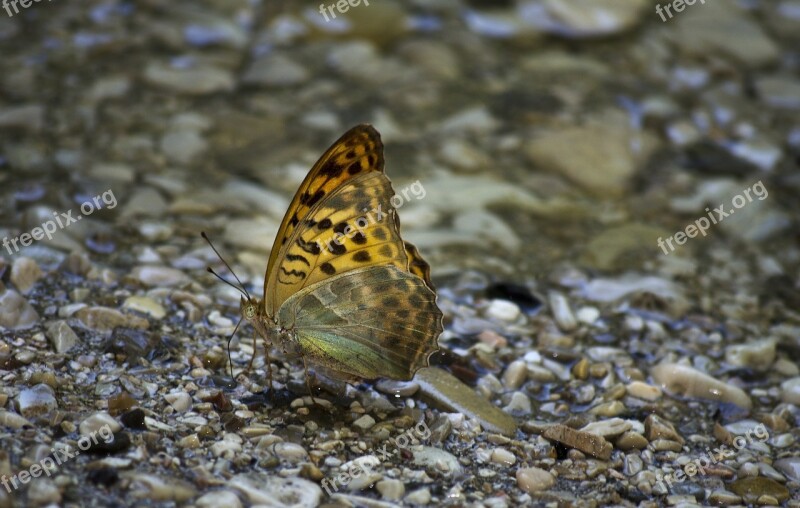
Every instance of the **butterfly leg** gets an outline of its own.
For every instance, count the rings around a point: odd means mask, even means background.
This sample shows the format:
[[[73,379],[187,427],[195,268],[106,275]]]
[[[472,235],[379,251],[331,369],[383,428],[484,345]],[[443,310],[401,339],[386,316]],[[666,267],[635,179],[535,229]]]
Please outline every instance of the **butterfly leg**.
[[[270,349],[269,344],[265,342],[265,354],[267,366],[269,383],[270,393],[274,393],[273,385],[272,372],[272,368],[269,350]]]
[[[312,401],[313,404],[318,404],[314,398],[313,393],[312,387],[310,382],[310,378],[308,372],[305,355],[301,355],[301,357],[303,361],[304,367],[304,371],[305,379]]]

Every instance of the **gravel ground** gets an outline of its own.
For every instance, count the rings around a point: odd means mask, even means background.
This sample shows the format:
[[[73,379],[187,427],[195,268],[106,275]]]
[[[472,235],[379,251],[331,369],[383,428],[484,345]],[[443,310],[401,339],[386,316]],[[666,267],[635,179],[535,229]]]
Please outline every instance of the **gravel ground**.
[[[800,201],[800,0],[766,0],[656,3],[643,0],[365,1],[312,4],[260,0],[24,2],[0,7],[0,450],[0,508],[23,506],[367,506],[800,506]],[[404,238],[416,244],[430,264],[445,324],[438,351],[412,381],[379,380],[352,385],[315,375],[314,401],[308,394],[302,363],[272,351],[272,391],[262,343],[253,351],[250,328],[241,329],[229,347],[235,378],[230,377],[226,342],[239,318],[239,294],[205,272],[206,265],[225,270],[199,233],[206,230],[252,292],[261,291],[270,246],[294,192],[320,153],[346,129],[363,121],[375,125],[386,145],[386,169],[399,196]]]

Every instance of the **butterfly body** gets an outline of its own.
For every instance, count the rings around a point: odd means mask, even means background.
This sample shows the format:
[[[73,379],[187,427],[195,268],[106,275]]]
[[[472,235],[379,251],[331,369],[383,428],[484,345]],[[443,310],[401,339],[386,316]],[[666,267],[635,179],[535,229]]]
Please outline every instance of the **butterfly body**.
[[[243,298],[240,305],[241,314],[267,343],[267,352],[271,344],[300,356],[303,361],[337,374],[346,379],[373,379],[380,377],[410,380],[419,368],[427,366],[429,356],[438,349],[437,339],[442,330],[442,314],[436,303],[436,293],[430,281],[429,267],[413,245],[400,239],[398,214],[389,202],[394,192],[383,170],[383,146],[376,130],[368,125],[359,125],[348,131],[325,152],[300,186],[281,224],[267,267],[263,299]]]

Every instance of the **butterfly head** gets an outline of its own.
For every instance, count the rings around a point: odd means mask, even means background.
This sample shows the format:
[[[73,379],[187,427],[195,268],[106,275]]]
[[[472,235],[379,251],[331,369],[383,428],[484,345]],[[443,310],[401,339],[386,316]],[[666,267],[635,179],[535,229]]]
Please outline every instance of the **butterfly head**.
[[[246,319],[251,322],[261,317],[263,306],[258,298],[245,298],[243,295],[240,299],[240,314]]]

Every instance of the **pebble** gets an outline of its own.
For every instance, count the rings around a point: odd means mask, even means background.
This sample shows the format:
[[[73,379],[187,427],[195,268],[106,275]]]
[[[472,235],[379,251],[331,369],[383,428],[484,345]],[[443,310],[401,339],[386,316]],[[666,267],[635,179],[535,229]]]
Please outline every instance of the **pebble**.
[[[462,413],[469,418],[477,419],[485,430],[509,436],[513,436],[516,432],[517,425],[513,418],[489,403],[486,399],[478,395],[451,374],[439,368],[430,367],[421,369],[417,372],[415,380],[420,386],[421,392],[439,405],[451,411]]]
[[[27,499],[29,506],[38,507],[42,507],[52,505],[58,505],[62,500],[62,494],[57,484],[52,479],[39,477],[32,481],[27,492]]]
[[[495,448],[492,452],[490,461],[495,463],[506,466],[511,466],[515,464],[516,460],[516,456],[505,448]]]
[[[678,364],[661,364],[651,368],[651,374],[654,380],[665,390],[671,394],[708,400],[731,403],[748,410],[752,407],[752,402],[747,394],[739,388],[716,379],[691,367]]]
[[[736,345],[727,347],[725,353],[725,359],[727,363],[737,367],[744,367],[762,370],[768,369],[772,365],[775,360],[776,354],[776,344],[775,340],[769,339],[753,341],[746,344]]]
[[[500,321],[509,322],[513,322],[517,320],[520,315],[520,308],[514,303],[506,300],[494,299],[490,304],[486,311],[487,317]]]
[[[190,281],[188,277],[184,272],[173,268],[162,266],[137,266],[131,271],[130,276],[148,287],[173,287],[186,284]]]
[[[144,71],[143,76],[146,83],[175,92],[188,95],[205,95],[220,92],[232,91],[235,86],[235,80],[229,71],[209,65],[200,65],[184,68],[176,68],[157,63],[149,63]]]
[[[421,446],[420,448],[413,451],[413,461],[414,465],[434,469],[440,474],[448,477],[452,477],[460,475],[463,469],[457,458],[452,454],[440,448],[428,446]]]
[[[172,478],[166,475],[158,475],[132,472],[120,474],[130,484],[130,490],[129,494],[134,498],[141,498],[156,501],[170,502],[180,504],[184,504],[197,495],[196,489],[191,485],[186,482]]]
[[[81,435],[90,437],[96,434],[101,434],[101,430],[102,428],[106,427],[115,433],[121,430],[122,426],[111,416],[105,412],[97,412],[82,421],[79,426],[79,431]],[[102,431],[104,433],[108,431]]]
[[[192,405],[192,399],[191,395],[185,392],[178,392],[165,395],[164,397],[167,402],[178,412],[185,412],[191,409]]]
[[[561,443],[567,447],[576,449],[603,460],[609,460],[614,447],[602,437],[589,433],[576,430],[561,424],[556,424],[547,428],[541,435],[547,439]]]
[[[588,424],[579,430],[582,432],[590,433],[605,438],[613,438],[619,436],[632,428],[632,424],[620,418],[611,418],[611,419],[594,422]]]
[[[773,466],[790,480],[796,482],[800,482],[800,457],[785,457],[777,460],[773,463]]]
[[[512,394],[509,403],[502,408],[503,411],[513,416],[521,417],[530,415],[532,412],[531,402],[528,396],[521,392],[517,391]]]
[[[735,480],[729,486],[732,492],[742,497],[745,503],[751,504],[756,504],[761,496],[769,496],[780,502],[786,501],[789,497],[789,492],[786,487],[771,479],[763,477],[748,477]]]
[[[800,405],[800,377],[796,377],[782,382],[781,385],[781,400],[786,403]]]
[[[25,295],[29,294],[37,281],[41,279],[44,275],[35,260],[28,257],[21,256],[15,259],[12,265],[10,277],[11,281],[21,294]]]
[[[551,473],[543,469],[536,467],[530,467],[526,468],[521,468],[517,470],[516,475],[517,484],[519,488],[528,493],[533,493],[549,489],[555,484],[555,476]]]
[[[265,57],[254,60],[245,72],[242,78],[243,83],[249,85],[272,87],[285,87],[301,85],[307,81],[311,75],[307,68],[298,62],[280,54],[274,53]]]
[[[160,148],[162,153],[173,163],[186,165],[192,163],[207,150],[208,144],[201,133],[194,130],[184,129],[169,130],[163,135],[160,141]]]
[[[322,491],[316,483],[300,478],[283,478],[273,475],[251,475],[239,474],[228,480],[227,487],[238,490],[245,495],[250,503],[258,505],[273,506],[297,506],[307,507],[318,506],[322,498]]]
[[[156,319],[163,319],[166,315],[166,311],[163,306],[151,298],[140,296],[132,296],[127,298],[123,304],[123,308],[134,310],[150,316]]]
[[[629,431],[622,434],[615,442],[615,446],[619,449],[624,451],[641,450],[647,447],[649,442],[641,433]]]
[[[405,486],[402,481],[394,479],[384,479],[376,482],[376,488],[384,500],[392,501],[396,501],[401,499],[405,493]]]
[[[229,490],[216,490],[205,494],[196,500],[194,504],[198,508],[217,508],[223,506],[227,508],[242,508],[242,503],[238,496],[233,492]]]
[[[280,442],[275,444],[272,448],[276,456],[284,460],[294,463],[308,459],[308,452],[300,445],[289,442]]]
[[[145,319],[130,315],[126,315],[115,309],[96,306],[98,307],[85,307],[78,310],[74,315],[85,328],[98,332],[106,334],[110,334],[115,328],[120,327],[137,328],[144,329],[148,328],[149,324]]]
[[[47,323],[45,334],[53,346],[57,353],[66,353],[76,346],[80,344],[80,340],[76,334],[66,321],[60,320]]]
[[[430,490],[426,487],[414,491],[410,493],[404,498],[404,502],[408,504],[415,505],[426,505],[430,503],[432,498]]]
[[[15,429],[30,428],[34,426],[27,420],[18,414],[8,411],[0,409],[0,426],[9,427],[7,428]]]
[[[372,416],[368,415],[364,415],[359,418],[353,422],[353,426],[360,430],[362,432],[366,431],[374,426],[376,422]]]
[[[24,418],[33,418],[50,413],[59,407],[52,388],[45,384],[38,384],[30,388],[23,390],[19,393],[18,400],[19,411]]]
[[[521,360],[515,360],[509,364],[502,376],[502,381],[504,386],[509,389],[514,390],[518,389],[525,381],[528,375],[528,371],[527,364]]]
[[[709,493],[708,501],[711,505],[718,506],[729,506],[741,504],[742,498],[738,495],[723,489],[719,489]]]
[[[39,315],[35,309],[29,304],[25,298],[15,291],[7,288],[3,289],[2,285],[0,285],[0,328],[4,327],[10,330],[21,330],[30,328],[36,324],[39,320]]]
[[[662,390],[658,387],[639,381],[634,381],[626,386],[627,393],[632,397],[650,401],[656,401],[662,397]]]
[[[548,295],[549,305],[554,318],[559,327],[564,331],[568,332],[576,329],[578,325],[577,320],[571,309],[569,302],[565,296],[559,292],[551,291]]]

